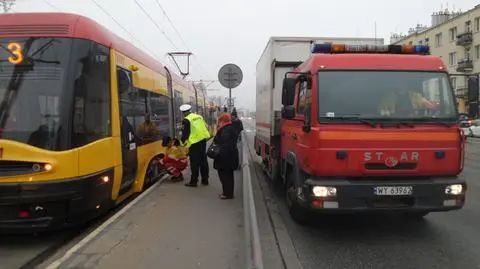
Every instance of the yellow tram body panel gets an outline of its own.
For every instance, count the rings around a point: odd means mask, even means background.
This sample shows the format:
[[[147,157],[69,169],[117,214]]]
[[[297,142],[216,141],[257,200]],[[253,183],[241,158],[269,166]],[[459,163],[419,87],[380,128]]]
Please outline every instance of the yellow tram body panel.
[[[135,170],[130,170],[130,176],[126,182],[125,170],[124,151],[129,149],[122,144],[122,127],[121,104],[126,104],[125,92],[120,91],[117,73],[118,69],[131,71],[131,86],[140,90],[149,92],[149,96],[155,96],[156,108],[159,108],[159,125],[164,133],[178,134],[178,124],[183,117],[178,109],[179,104],[188,103],[200,111],[205,109],[205,97],[196,91],[191,83],[185,81],[162,66],[147,55],[90,19],[78,15],[54,13],[48,14],[32,13],[0,15],[0,26],[14,26],[21,30],[11,36],[11,32],[0,33],[0,40],[18,39],[28,47],[27,39],[47,41],[48,32],[44,33],[33,27],[34,23],[24,25],[26,21],[41,21],[47,24],[70,25],[69,30],[55,37],[61,53],[51,54],[61,58],[64,65],[58,76],[63,78],[63,74],[70,74],[65,84],[58,83],[57,90],[67,93],[62,105],[71,103],[75,105],[56,113],[59,121],[54,130],[57,134],[63,126],[62,132],[66,137],[63,146],[44,147],[31,145],[23,139],[0,139],[0,161],[4,168],[12,163],[25,166],[21,170],[11,173],[3,171],[0,177],[0,223],[0,229],[28,230],[45,229],[54,226],[83,221],[94,215],[123,201],[134,193],[144,190],[146,172],[151,164],[164,151],[159,133],[149,140],[143,140],[135,149],[135,161],[130,160],[130,164],[135,164]],[[80,75],[66,63],[88,45],[88,57],[80,58],[91,65],[82,63]],[[31,84],[29,96],[48,96],[50,87]],[[83,129],[77,133],[73,124],[77,111],[76,97],[82,101],[78,108]],[[57,74],[57,69],[51,67],[46,60],[44,66],[37,71],[49,70],[50,74]],[[86,119],[97,119],[96,109],[103,113],[98,121],[87,127]],[[37,206],[48,208],[45,212],[29,212]],[[89,68],[100,68],[101,73],[95,72],[89,73]],[[73,134],[83,136],[73,143]],[[59,99],[63,96],[54,92],[51,96]],[[150,107],[154,107],[154,99],[149,97]],[[173,106],[168,108],[169,114],[164,110],[167,104]],[[136,126],[138,113],[133,115]],[[106,97],[100,94],[108,92],[110,96]],[[87,83],[84,75],[92,79]],[[108,97],[110,105],[105,105]],[[86,95],[93,92],[99,95]],[[10,57],[8,53],[1,57]],[[88,106],[95,110],[86,110]],[[26,216],[25,211],[31,215]]]

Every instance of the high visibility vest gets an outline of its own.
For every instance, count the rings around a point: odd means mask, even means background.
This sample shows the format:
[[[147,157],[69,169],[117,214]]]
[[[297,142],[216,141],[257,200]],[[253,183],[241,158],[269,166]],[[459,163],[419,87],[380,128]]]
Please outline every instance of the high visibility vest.
[[[190,123],[190,133],[189,137],[187,141],[187,145],[188,147],[205,139],[209,139],[210,137],[210,133],[204,120],[202,116],[199,115],[194,113],[190,113],[189,115],[185,117]]]
[[[393,94],[391,94],[381,102],[380,106],[380,110],[387,110],[392,112],[396,111],[396,107],[395,105],[397,96]],[[425,99],[421,94],[414,92],[409,92],[410,102],[411,100],[412,109],[419,109],[424,107],[424,103]]]

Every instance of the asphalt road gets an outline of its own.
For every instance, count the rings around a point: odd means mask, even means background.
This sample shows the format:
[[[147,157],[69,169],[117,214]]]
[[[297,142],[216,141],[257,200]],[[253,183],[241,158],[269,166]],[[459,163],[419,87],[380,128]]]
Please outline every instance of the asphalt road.
[[[304,269],[331,268],[386,268],[390,269],[421,268],[458,268],[467,269],[480,268],[480,184],[477,178],[480,174],[480,139],[469,139],[467,148],[466,167],[463,173],[468,178],[467,203],[463,210],[430,214],[422,221],[407,221],[403,219],[393,217],[351,216],[334,216],[318,218],[313,225],[303,227],[293,222],[288,215],[283,196],[265,177],[259,164],[256,165],[256,174],[268,189],[263,191],[265,195],[271,195],[279,208],[279,212],[291,238],[301,263]],[[245,128],[251,145],[253,145],[254,125],[253,121],[244,121]]]

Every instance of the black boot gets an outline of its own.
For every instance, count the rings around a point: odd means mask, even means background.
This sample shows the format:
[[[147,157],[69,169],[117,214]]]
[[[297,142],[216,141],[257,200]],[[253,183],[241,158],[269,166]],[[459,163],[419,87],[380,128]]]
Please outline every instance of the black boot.
[[[185,186],[188,187],[197,187],[198,186],[197,183],[189,182],[190,183],[186,183]]]

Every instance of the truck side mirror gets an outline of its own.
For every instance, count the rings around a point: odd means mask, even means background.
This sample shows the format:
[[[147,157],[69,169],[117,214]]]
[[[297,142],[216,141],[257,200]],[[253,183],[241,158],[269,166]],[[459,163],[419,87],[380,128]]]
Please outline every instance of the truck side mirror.
[[[311,119],[312,121],[311,113],[311,109],[310,105],[308,105],[305,111],[304,116],[304,124],[302,128],[303,131],[307,133],[311,131]]]
[[[303,75],[299,77],[299,81],[301,82],[305,82],[306,80],[307,84],[307,89],[311,89],[312,87],[312,80],[311,76]]]
[[[296,79],[292,78],[284,78],[283,82],[282,95],[282,105],[285,106],[290,106],[294,104],[295,92],[296,83]]]
[[[288,106],[284,106],[282,109],[282,118],[285,119],[291,119],[295,118],[295,110],[294,106],[290,106],[292,105]]]

